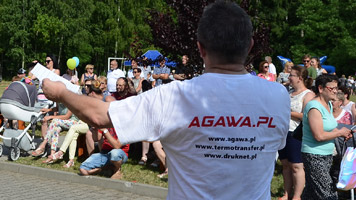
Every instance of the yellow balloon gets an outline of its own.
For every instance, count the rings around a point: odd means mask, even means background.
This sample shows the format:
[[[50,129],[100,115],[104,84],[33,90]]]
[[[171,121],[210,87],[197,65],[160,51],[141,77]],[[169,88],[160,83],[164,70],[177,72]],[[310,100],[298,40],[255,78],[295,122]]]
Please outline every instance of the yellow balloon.
[[[73,59],[71,58],[67,60],[67,66],[70,70],[74,70],[76,66],[76,61]]]

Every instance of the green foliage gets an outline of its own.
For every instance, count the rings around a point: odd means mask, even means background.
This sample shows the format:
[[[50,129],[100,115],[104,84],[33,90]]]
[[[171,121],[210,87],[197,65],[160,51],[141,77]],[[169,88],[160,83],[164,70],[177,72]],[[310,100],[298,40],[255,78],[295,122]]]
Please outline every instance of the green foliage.
[[[35,59],[44,62],[47,53],[52,53],[58,56],[59,64],[62,73],[65,73],[67,59],[75,56],[79,57],[80,61],[79,72],[83,73],[85,64],[90,63],[95,64],[97,73],[101,74],[106,68],[107,58],[115,56],[120,58],[122,54],[131,57],[140,56],[142,52],[154,48],[150,28],[145,21],[148,14],[146,10],[151,8],[162,9],[164,8],[162,1],[145,0],[141,1],[107,0],[70,0],[64,1],[46,0],[24,0],[20,1],[2,0],[0,3],[0,39],[0,63],[3,67],[3,75],[11,76],[16,74],[17,69],[29,62]]]
[[[100,74],[107,69],[107,58],[112,56],[119,57],[136,57],[150,49],[162,50],[164,54],[178,58],[182,53],[191,52],[193,60],[201,61],[195,45],[195,24],[203,7],[209,0],[199,0],[190,2],[179,0],[145,0],[135,1],[113,0],[67,0],[63,1],[49,0],[0,0],[0,64],[3,68],[3,75],[10,77],[15,74],[18,68],[35,59],[43,62],[47,53],[52,53],[58,56],[62,73],[66,70],[66,59],[76,56],[80,59],[79,73],[83,73],[85,64],[91,63],[95,65],[96,72]],[[268,1],[246,0],[236,1],[249,13],[255,27],[255,46],[252,50],[250,55],[256,63],[260,62],[265,55],[272,55],[274,59],[278,54],[290,58],[296,63],[300,63],[302,54],[308,53],[314,56],[328,56],[327,64],[336,66],[338,74],[354,74],[354,64],[356,60],[356,2],[349,0],[345,1],[329,0],[272,0]],[[170,22],[162,29],[149,27],[149,21],[160,22],[165,20]],[[279,70],[283,68],[275,58],[274,62]],[[191,10],[192,16],[184,14]],[[161,13],[153,16],[152,13]]]

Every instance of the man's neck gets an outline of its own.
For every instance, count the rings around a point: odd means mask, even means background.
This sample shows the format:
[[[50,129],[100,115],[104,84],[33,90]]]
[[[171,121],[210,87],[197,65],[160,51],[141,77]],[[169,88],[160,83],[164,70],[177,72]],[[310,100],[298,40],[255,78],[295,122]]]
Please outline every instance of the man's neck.
[[[230,64],[226,65],[218,65],[206,66],[205,73],[213,73],[230,74],[246,74],[248,73],[246,69],[245,69],[243,65],[237,64]]]

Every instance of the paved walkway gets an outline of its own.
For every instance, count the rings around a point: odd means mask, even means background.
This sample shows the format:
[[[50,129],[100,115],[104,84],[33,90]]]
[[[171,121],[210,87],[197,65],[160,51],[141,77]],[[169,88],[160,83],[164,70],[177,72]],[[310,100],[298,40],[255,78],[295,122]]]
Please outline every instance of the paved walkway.
[[[158,198],[148,197],[131,193],[121,192],[117,190],[111,189],[106,189],[99,187],[76,183],[69,183],[69,182],[43,178],[36,176],[18,173],[2,170],[0,170],[0,175],[2,183],[0,189],[0,199],[14,199],[19,200],[24,199],[28,200],[53,199],[109,199],[118,200],[116,199],[128,200],[153,200]]]
[[[15,163],[7,160],[9,152],[8,148],[4,148],[3,154],[0,158],[0,177],[1,182],[0,191],[0,199],[74,199],[141,199],[146,200],[161,199],[165,199],[168,192],[167,188],[118,180],[113,180],[109,178],[104,178],[96,176],[90,176],[84,177],[74,173],[37,167]]]

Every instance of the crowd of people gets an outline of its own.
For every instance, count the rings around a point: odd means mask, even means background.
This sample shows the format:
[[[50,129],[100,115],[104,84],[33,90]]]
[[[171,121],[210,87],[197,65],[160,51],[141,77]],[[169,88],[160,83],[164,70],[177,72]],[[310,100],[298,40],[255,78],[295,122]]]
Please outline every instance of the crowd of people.
[[[270,187],[275,165],[277,151],[283,167],[284,195],[279,199],[338,199],[335,184],[330,174],[334,152],[334,139],[341,137],[348,139],[352,136],[351,131],[344,127],[340,129],[336,128],[338,123],[354,124],[356,115],[355,103],[349,100],[353,92],[354,83],[350,85],[348,81],[331,74],[321,67],[319,58],[306,55],[302,58],[304,66],[299,66],[287,61],[282,72],[278,74],[269,55],[259,65],[259,71],[257,75],[250,64],[245,67],[245,60],[254,43],[252,37],[252,24],[246,12],[233,2],[217,1],[206,8],[199,22],[197,34],[197,45],[205,66],[205,73],[198,77],[189,65],[188,55],[182,55],[182,64],[173,74],[163,58],[159,60],[159,66],[154,68],[148,65],[139,66],[138,60],[132,59],[132,68],[126,73],[120,69],[118,60],[110,60],[110,70],[105,77],[95,75],[93,65],[86,65],[86,71],[79,80],[75,72],[68,69],[64,77],[68,80],[83,87],[82,94],[76,94],[67,90],[63,84],[45,79],[42,84],[42,88],[47,98],[57,103],[57,108],[42,110],[50,114],[44,118],[42,128],[43,141],[31,155],[36,156],[43,156],[47,143],[51,143],[51,153],[43,163],[52,163],[63,158],[64,153],[69,149],[69,161],[64,167],[72,167],[75,159],[76,140],[80,134],[85,134],[89,157],[80,165],[80,173],[85,176],[100,172],[104,166],[112,166],[112,179],[120,179],[122,175],[121,166],[128,160],[130,143],[142,142],[142,152],[139,164],[143,165],[147,164],[150,142],[164,169],[160,177],[169,176],[169,186],[168,199],[270,199]],[[59,74],[53,54],[46,57],[46,67],[55,73]],[[62,146],[58,149],[58,134],[63,128],[68,130]],[[301,141],[293,136],[294,131],[302,124],[303,134]],[[94,151],[96,142],[99,150]]]
[[[338,199],[338,195],[336,187],[338,170],[335,174],[334,168],[339,168],[341,155],[337,155],[336,149],[334,143],[338,142],[337,138],[345,138],[346,141],[352,136],[352,132],[346,128],[337,129],[338,123],[350,125],[356,124],[356,112],[355,103],[350,101],[350,97],[353,93],[354,88],[352,85],[353,79],[350,75],[347,80],[343,74],[340,79],[333,73],[329,74],[326,70],[321,67],[319,58],[305,54],[302,59],[304,66],[298,66],[289,61],[285,63],[283,71],[274,79],[274,70],[269,71],[270,65],[268,61],[270,57],[260,63],[258,76],[269,81],[276,81],[285,86],[290,95],[291,106],[291,116],[288,134],[286,140],[286,145],[283,149],[279,151],[279,158],[282,164],[282,171],[284,183],[284,196],[280,197],[279,200],[298,199]],[[297,126],[302,126],[302,131],[303,135],[301,140],[294,136],[294,131],[298,131]]]
[[[40,111],[46,115],[41,121],[41,135],[43,140],[31,154],[35,157],[45,156],[48,146],[51,150],[47,158],[42,163],[50,164],[62,159],[68,148],[69,156],[69,160],[63,167],[67,168],[74,167],[77,144],[77,140],[80,134],[85,134],[87,154],[91,156],[82,165],[79,172],[84,175],[88,175],[99,172],[102,167],[110,163],[116,166],[112,178],[121,178],[120,166],[125,163],[129,155],[129,145],[119,148],[123,150],[122,152],[117,152],[117,137],[114,129],[110,128],[104,130],[93,127],[82,121],[60,102],[56,102],[55,106],[51,108],[44,108]],[[94,65],[88,63],[85,67],[85,71],[79,80],[76,69],[72,70],[68,68],[62,77],[74,84],[82,86],[79,93],[108,102],[118,100],[122,100],[128,97],[138,95],[160,85],[176,80],[181,81],[191,79],[198,75],[194,70],[192,66],[188,63],[189,59],[187,55],[183,55],[181,64],[171,74],[171,69],[166,66],[164,57],[159,57],[158,61],[159,67],[154,68],[148,65],[144,61],[140,67],[138,59],[131,59],[131,68],[126,73],[120,69],[118,60],[111,60],[110,65],[111,68],[106,77],[95,74]],[[137,163],[141,165],[146,165],[148,160],[148,155],[153,154],[153,159],[151,165],[155,167],[163,166],[163,173],[158,175],[161,179],[169,174],[166,165],[166,155],[160,141],[147,142],[142,140],[142,153],[141,160]],[[38,62],[37,60],[28,64],[29,72],[28,77],[25,69],[21,68],[16,76],[13,77],[13,81],[18,81],[23,82],[24,79],[29,79],[33,88],[36,82],[36,77],[30,71]],[[46,56],[45,64],[46,68],[57,75],[61,75],[55,55],[50,54]],[[59,138],[60,132],[65,130],[68,131],[61,147],[59,147]],[[17,89],[12,87],[6,91],[2,98],[13,98],[14,95],[8,95],[12,91]],[[97,144],[99,152],[94,152],[95,144]],[[34,103],[36,99],[34,92],[31,97]],[[148,152],[151,145],[154,151]],[[99,159],[103,162],[94,162]],[[22,91],[17,87],[18,92]],[[106,158],[105,163],[102,157]],[[104,133],[109,133],[106,137]],[[20,101],[24,103],[25,99]]]

